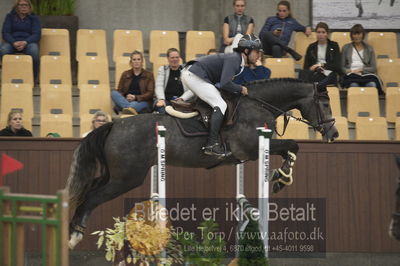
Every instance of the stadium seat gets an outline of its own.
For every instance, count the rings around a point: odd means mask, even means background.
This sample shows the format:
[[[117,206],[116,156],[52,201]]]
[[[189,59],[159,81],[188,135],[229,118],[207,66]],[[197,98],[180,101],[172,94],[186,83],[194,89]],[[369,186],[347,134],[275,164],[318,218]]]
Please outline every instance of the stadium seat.
[[[1,83],[4,84],[8,83],[19,84],[30,84],[32,89],[34,83],[33,74],[33,70],[32,57],[28,55],[4,55],[2,61],[2,66]]]
[[[210,31],[187,31],[186,38],[186,62],[198,58],[207,54],[208,50],[213,49],[215,49],[215,36],[214,32]]]
[[[0,113],[0,121],[2,126],[6,126],[8,114],[11,110],[16,109],[21,110],[23,114],[24,124],[31,125],[31,120],[34,114],[33,105],[33,101],[32,84],[2,84],[2,89]],[[26,127],[30,130],[31,128]]]
[[[350,33],[351,32],[332,32],[331,35],[331,40],[337,42],[341,50],[345,44],[346,44],[351,42]]]
[[[295,64],[293,59],[291,58],[267,58],[264,63],[264,66],[269,68],[271,71],[271,78],[295,78]]]
[[[341,115],[341,107],[339,89],[336,87],[327,87],[328,93],[330,100],[330,104],[332,112],[332,116],[336,117],[340,117]]]
[[[80,86],[84,84],[98,85],[103,84],[109,86],[109,74],[108,63],[107,59],[96,57],[89,57],[81,60],[78,65],[78,87],[82,87]]]
[[[290,118],[285,134],[281,137],[277,136],[278,139],[310,139],[308,125],[306,125],[306,124],[293,119],[294,118]],[[283,116],[279,116],[276,121],[276,127],[278,132],[281,133],[283,132],[283,124],[284,126]]]
[[[46,84],[53,84],[72,85],[71,71],[70,58],[65,56],[50,56],[46,55],[41,57],[40,74],[40,81],[41,85]]]
[[[108,60],[107,56],[106,39],[106,35],[104,30],[96,29],[79,29],[77,32],[77,46],[76,59],[80,62],[83,58],[90,57],[99,57],[105,59],[103,60]]]
[[[347,102],[347,114],[348,121],[352,122],[356,122],[357,117],[380,117],[379,108],[379,102],[377,89],[372,87],[351,87],[348,89]]]
[[[72,103],[72,99],[71,86],[69,85],[61,85],[45,84],[41,86],[41,95],[40,112],[41,114],[60,113],[73,115]]]
[[[385,89],[388,87],[400,87],[400,59],[396,58],[392,59],[378,59],[377,62],[377,73],[382,80]]]
[[[166,51],[170,48],[175,48],[180,50],[178,31],[168,31],[154,30],[150,32],[150,48],[149,50],[150,62],[160,64],[160,63],[167,64],[166,55]]]
[[[385,111],[386,109],[386,118],[388,122],[393,123],[395,122],[398,117],[400,117],[400,87],[388,87],[386,91],[386,100],[385,102],[386,106]]]
[[[72,115],[70,114],[41,114],[40,121],[40,135],[41,137],[45,137],[49,132],[54,132],[58,133],[62,137],[72,137],[73,135],[72,124]]]
[[[348,121],[346,117],[338,116],[336,116],[335,119],[335,125],[339,133],[339,138],[338,136],[337,140],[349,140],[349,136]]]
[[[92,114],[94,109],[96,111],[101,110],[110,114],[112,113],[111,96],[110,89],[109,85],[91,85],[85,84],[80,87],[80,91],[79,116],[86,114]]]
[[[395,123],[395,140],[400,140],[400,117],[397,117]]]
[[[356,125],[355,130],[356,128],[356,140],[389,140],[388,136],[387,123],[385,118],[381,117],[357,117],[356,121]]]
[[[300,60],[296,62],[302,66],[303,66],[304,62],[304,59],[308,46],[312,43],[318,40],[316,38],[316,34],[314,31],[310,36],[306,36],[303,32],[297,32],[295,33],[294,42],[294,48],[299,54],[303,56],[304,57]]]
[[[113,59],[116,64],[118,57],[125,57],[130,58],[131,53],[136,50],[142,52],[144,51],[143,46],[143,42],[142,31],[138,30],[125,30],[120,29],[114,30],[113,37]]]
[[[367,41],[374,49],[376,57],[378,58],[382,57],[389,58],[398,58],[397,37],[395,32],[369,32],[368,34]]]
[[[40,55],[42,56],[46,55],[57,56],[66,56],[69,60],[70,56],[70,46],[69,33],[67,29],[55,29],[43,28],[41,37],[40,42]]]

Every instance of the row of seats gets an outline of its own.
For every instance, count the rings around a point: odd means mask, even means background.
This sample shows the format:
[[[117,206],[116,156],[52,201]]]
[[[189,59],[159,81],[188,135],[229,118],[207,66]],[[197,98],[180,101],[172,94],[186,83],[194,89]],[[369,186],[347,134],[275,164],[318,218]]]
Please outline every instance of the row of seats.
[[[72,137],[72,124],[73,110],[71,90],[70,86],[64,85],[56,85],[51,84],[41,87],[40,108],[40,121],[41,127],[40,136],[45,136],[49,132],[59,132],[64,137]],[[32,86],[25,84],[3,84],[2,89],[0,112],[0,124],[1,128],[6,125],[7,115],[10,110],[16,109],[21,111],[24,116],[24,123],[26,128],[31,129],[32,125],[31,121],[34,115]],[[80,91],[79,104],[80,130],[82,134],[88,131],[91,124],[91,120],[95,111],[102,110],[111,114],[111,101],[109,88],[96,85],[88,85],[85,89]]]
[[[366,41],[374,48],[375,54],[377,58],[398,58],[397,36],[395,32],[369,32],[366,36]],[[315,31],[308,37],[304,34],[300,32],[295,34],[294,41],[295,50],[303,55],[303,59],[298,62],[302,65],[307,48],[309,45],[317,40]],[[350,32],[331,32],[330,39],[337,42],[341,48],[346,44],[351,42]]]
[[[40,74],[40,78],[41,84],[59,84],[72,85],[71,71],[71,67],[69,58],[64,56],[55,56],[45,55],[41,57]],[[3,57],[2,83],[20,83],[33,84],[32,60],[30,56],[22,55],[7,55]],[[106,58],[96,57],[94,56],[81,59],[79,63],[78,76],[78,86],[85,84],[109,84],[109,77],[108,64]],[[384,88],[391,87],[396,87],[400,86],[400,58],[394,59],[378,59],[377,64],[378,74],[384,82]],[[265,66],[272,70],[271,78],[276,78],[287,77],[296,78],[295,63],[292,58],[267,58],[264,62]],[[115,80],[118,82],[121,73],[129,68],[128,62],[120,60],[116,64]]]
[[[377,59],[377,74],[382,80],[384,86],[384,90],[388,87],[400,87],[400,75],[397,73],[400,73],[400,58],[393,58],[395,59],[387,58],[383,58],[381,59]],[[295,66],[295,61],[291,58],[266,58],[263,65],[271,69],[271,78],[282,78],[287,77],[294,78],[296,77]]]
[[[339,121],[343,121],[344,126],[347,130],[347,121],[357,123],[358,118],[373,118],[380,119],[378,92],[375,88],[371,88],[355,87],[349,88],[347,98],[347,117],[342,117],[342,111],[338,87],[328,87],[328,91],[330,98],[332,113]],[[68,117],[72,121],[73,114],[71,88],[65,85],[49,84],[41,87],[41,92],[40,111],[42,122],[53,117],[59,119],[64,116]],[[3,127],[6,122],[7,114],[9,110],[15,108],[23,110],[24,118],[29,121],[34,117],[33,108],[32,90],[31,86],[24,84],[6,84],[2,86],[2,91],[0,117],[0,122]],[[111,108],[110,91],[108,86],[96,85],[84,85],[80,91],[79,117],[84,121],[89,121],[95,111],[102,110],[111,113]],[[394,123],[400,118],[400,88],[396,88],[392,87],[387,90],[385,108],[386,114],[385,121]],[[292,112],[296,116],[301,116],[297,109]],[[85,126],[81,122],[81,131],[86,132]]]

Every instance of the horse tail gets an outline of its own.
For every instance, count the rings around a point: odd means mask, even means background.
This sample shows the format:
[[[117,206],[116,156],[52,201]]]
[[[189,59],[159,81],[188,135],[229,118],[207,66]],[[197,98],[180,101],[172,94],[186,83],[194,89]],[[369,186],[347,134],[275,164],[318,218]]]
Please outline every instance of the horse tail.
[[[68,191],[70,199],[70,205],[75,207],[82,203],[87,192],[94,188],[94,181],[98,168],[100,171],[100,175],[96,183],[99,184],[103,184],[107,182],[109,178],[109,171],[104,152],[104,148],[105,142],[112,128],[113,123],[108,123],[92,131],[87,137],[83,139],[79,146],[75,149],[70,169],[70,174],[68,178],[66,187]]]

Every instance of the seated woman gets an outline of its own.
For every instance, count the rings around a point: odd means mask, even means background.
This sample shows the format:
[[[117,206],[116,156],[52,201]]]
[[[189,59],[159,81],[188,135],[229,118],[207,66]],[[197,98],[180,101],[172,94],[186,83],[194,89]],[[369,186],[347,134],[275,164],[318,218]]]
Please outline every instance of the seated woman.
[[[244,14],[246,6],[246,0],[233,0],[234,14],[225,17],[223,27],[223,42],[221,48],[221,52],[229,53],[233,53],[234,40],[236,40],[236,46],[242,35],[252,34],[254,29],[254,22],[253,18]]]
[[[134,51],[131,55],[130,63],[131,69],[122,73],[117,90],[111,91],[111,96],[117,108],[122,109],[123,114],[131,114],[135,115],[142,111],[149,110],[150,112],[152,105],[152,101],[154,93],[154,78],[152,73],[143,69],[143,54],[138,51]]]
[[[280,58],[287,52],[292,55],[295,60],[299,60],[303,57],[292,49],[288,47],[289,42],[293,31],[300,32],[304,32],[308,37],[311,33],[311,28],[301,25],[297,20],[292,17],[291,12],[290,3],[287,1],[280,1],[277,6],[278,13],[274,16],[267,18],[265,23],[260,32],[259,36],[263,45],[264,54],[271,55],[275,58]]]
[[[258,60],[254,63],[250,61],[249,60],[247,65],[246,65],[241,73],[235,77],[233,81],[237,84],[242,85],[246,83],[248,83],[252,81],[264,79],[269,79],[271,75],[271,70],[263,65],[262,62],[262,56],[260,53],[260,56]]]
[[[107,113],[102,111],[97,111],[94,115],[91,122],[91,130],[82,134],[82,136],[83,138],[87,136],[90,132],[106,123],[110,122]]]
[[[304,65],[304,69],[300,73],[300,78],[306,81],[311,82],[322,82],[326,85],[336,85],[338,76],[341,72],[341,60],[340,49],[338,43],[330,40],[328,37],[329,32],[329,28],[327,24],[323,22],[319,22],[316,27],[316,31],[317,41],[313,43],[308,46],[305,58]]]
[[[3,55],[18,53],[23,53],[32,56],[34,76],[37,80],[39,67],[39,49],[38,45],[41,35],[41,25],[38,17],[32,13],[33,6],[30,0],[17,0],[11,12],[7,14],[3,25],[2,32],[3,43],[0,50],[1,59]]]
[[[344,74],[342,81],[342,87],[346,88],[351,87],[376,87],[381,95],[383,94],[381,81],[376,74],[377,72],[375,54],[373,47],[364,42],[366,32],[361,24],[355,24],[350,30],[350,35],[352,42],[343,46],[342,51],[342,71]]]
[[[155,111],[161,113],[165,113],[165,107],[171,104],[170,100],[180,99],[186,101],[193,97],[193,93],[189,90],[185,90],[182,84],[181,79],[181,73],[182,67],[180,64],[181,57],[179,51],[175,48],[170,48],[167,52],[168,65],[161,66],[158,71],[155,86],[155,92],[156,98]]]
[[[0,136],[12,136],[31,137],[32,133],[28,130],[23,127],[23,123],[22,114],[20,111],[10,111],[8,115],[7,123],[7,127],[1,130],[0,132]]]

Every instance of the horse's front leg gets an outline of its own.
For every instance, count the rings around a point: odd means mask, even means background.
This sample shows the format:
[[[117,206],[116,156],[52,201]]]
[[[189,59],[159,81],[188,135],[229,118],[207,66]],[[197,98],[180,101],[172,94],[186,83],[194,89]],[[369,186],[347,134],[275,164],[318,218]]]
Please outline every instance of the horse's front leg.
[[[273,192],[276,193],[283,189],[285,185],[291,185],[293,182],[293,167],[296,160],[296,155],[299,149],[298,144],[293,140],[280,140],[272,139],[270,145],[271,145],[270,150],[272,155],[281,155],[283,159],[282,166],[278,169],[274,169],[271,174],[271,182],[273,183],[272,188]]]

